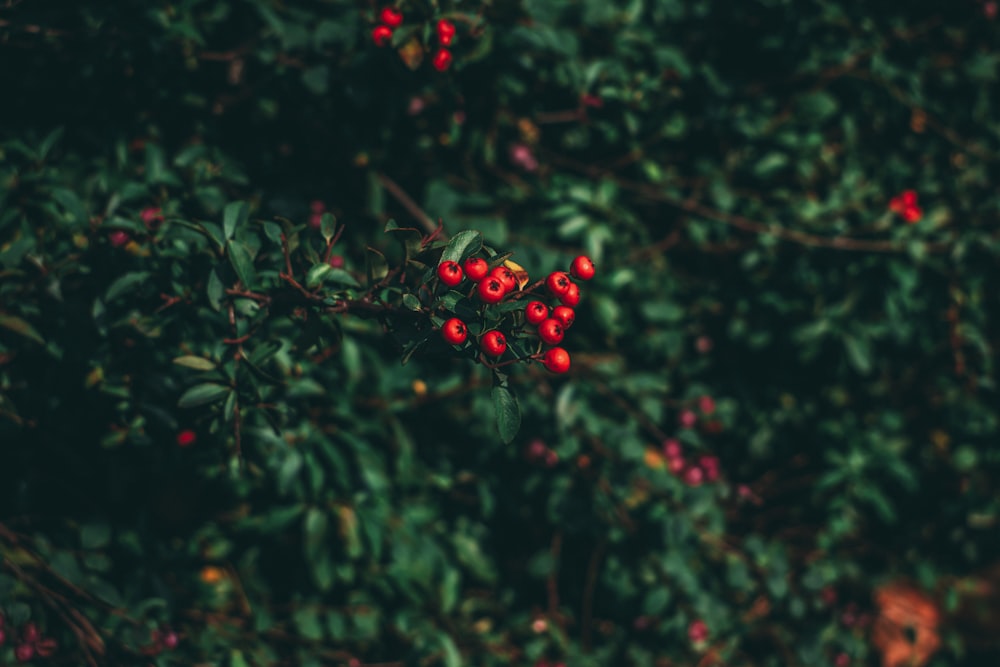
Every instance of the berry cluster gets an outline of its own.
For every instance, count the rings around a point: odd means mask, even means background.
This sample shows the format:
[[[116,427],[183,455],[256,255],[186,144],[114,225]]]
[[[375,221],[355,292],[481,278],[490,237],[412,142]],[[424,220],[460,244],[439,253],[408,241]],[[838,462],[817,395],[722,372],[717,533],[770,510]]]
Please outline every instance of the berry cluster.
[[[906,190],[901,193],[890,200],[889,210],[899,215],[907,222],[911,224],[915,223],[922,219],[923,215],[923,211],[917,202],[918,196],[914,190]]]
[[[142,648],[142,652],[147,655],[158,655],[164,651],[171,651],[177,648],[180,640],[178,635],[172,628],[165,626],[161,626],[160,628],[151,632],[151,643]]]
[[[448,47],[452,45],[457,31],[454,23],[445,19],[441,19],[436,22],[435,29],[439,46],[430,60],[434,68],[442,72],[447,70],[452,64],[453,56]],[[402,25],[404,18],[402,13],[394,7],[383,7],[379,14],[380,23],[372,31],[372,39],[376,46],[380,47],[390,43],[395,29]]]
[[[48,658],[56,652],[58,645],[55,639],[48,637],[43,637],[36,624],[27,621],[21,629],[20,633],[20,641],[14,649],[15,658],[22,663],[31,661],[34,657]],[[4,645],[7,639],[6,630],[6,618],[0,613],[0,646]]]
[[[531,295],[537,287],[544,285],[550,297],[560,303],[551,307],[541,300],[532,300],[524,308],[515,310],[515,320],[509,331],[521,337],[532,336],[531,332],[524,329],[525,324],[534,326],[534,334],[543,346],[551,346],[543,352],[540,348],[528,358],[542,360],[543,365],[552,373],[566,373],[570,367],[570,355],[564,348],[558,347],[575,318],[574,308],[581,299],[579,286],[570,279],[570,275],[561,271],[552,272],[547,278],[524,290],[519,289],[518,276],[508,263],[492,267],[484,258],[472,256],[459,265],[457,261],[446,260],[439,263],[436,274],[440,283],[450,288],[459,286],[465,279],[474,284],[472,291],[484,305],[493,305]],[[498,360],[508,349],[507,336],[496,327],[482,333],[479,339],[479,348],[483,355]],[[469,337],[469,328],[459,317],[452,317],[441,325],[441,336],[450,345],[463,345]],[[579,256],[572,261],[570,273],[579,280],[590,280],[596,273],[590,258]],[[525,275],[522,284],[528,282]]]
[[[691,486],[698,486],[705,482],[716,482],[720,476],[719,458],[711,455],[701,455],[695,460],[689,460],[685,458],[680,442],[674,438],[668,438],[662,445],[662,452],[667,464],[667,469],[673,474],[680,477],[685,483]]]
[[[551,468],[557,465],[559,461],[558,453],[548,447],[545,442],[539,439],[535,439],[530,442],[525,450],[525,456],[528,461],[546,467]]]

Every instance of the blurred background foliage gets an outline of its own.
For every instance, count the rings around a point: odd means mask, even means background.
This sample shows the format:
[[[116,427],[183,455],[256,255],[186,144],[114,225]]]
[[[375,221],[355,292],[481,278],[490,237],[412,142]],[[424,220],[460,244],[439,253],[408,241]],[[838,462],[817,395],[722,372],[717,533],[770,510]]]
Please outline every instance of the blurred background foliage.
[[[749,665],[980,665],[997,659],[997,387],[1000,111],[997,3],[748,0],[401,1],[404,22],[387,48],[371,44],[380,4],[342,0],[219,0],[80,2],[8,1],[0,4],[0,606],[0,664],[14,664],[26,623],[36,623],[60,648],[37,664],[402,665]],[[573,370],[565,379],[531,366],[511,373],[524,415],[519,437],[503,446],[495,430],[487,371],[432,346],[401,366],[398,344],[369,319],[270,309],[226,291],[248,276],[279,298],[278,217],[292,221],[306,257],[323,246],[310,201],[346,225],[335,252],[351,276],[363,273],[369,246],[399,261],[384,223],[478,230],[537,278],[585,251],[598,263],[572,329]],[[721,477],[703,485],[670,473],[662,445],[679,438],[685,460],[718,456]],[[443,74],[430,66],[434,22],[444,16],[457,24],[453,67]],[[889,207],[891,199],[915,190],[921,214],[911,225]],[[225,340],[247,335],[242,366]],[[252,203],[237,222],[233,200]]]

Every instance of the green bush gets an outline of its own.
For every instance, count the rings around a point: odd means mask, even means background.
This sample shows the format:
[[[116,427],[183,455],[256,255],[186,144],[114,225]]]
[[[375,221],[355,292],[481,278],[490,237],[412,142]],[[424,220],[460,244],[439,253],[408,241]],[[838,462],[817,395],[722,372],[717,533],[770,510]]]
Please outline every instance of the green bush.
[[[998,555],[996,371],[1000,125],[995,3],[740,0],[405,2],[390,45],[372,43],[380,5],[343,0],[120,2],[6,3],[0,24],[0,252],[0,664],[466,666],[864,665],[986,665],[998,650],[987,594]],[[509,256],[535,281],[585,253],[597,263],[564,344],[574,360],[566,376],[546,372],[513,307],[485,309],[432,277],[439,259],[466,256],[478,248],[495,266]],[[450,312],[508,333],[510,366],[488,369],[473,347],[447,347],[435,332]],[[440,66],[436,20],[455,23],[451,66]]]

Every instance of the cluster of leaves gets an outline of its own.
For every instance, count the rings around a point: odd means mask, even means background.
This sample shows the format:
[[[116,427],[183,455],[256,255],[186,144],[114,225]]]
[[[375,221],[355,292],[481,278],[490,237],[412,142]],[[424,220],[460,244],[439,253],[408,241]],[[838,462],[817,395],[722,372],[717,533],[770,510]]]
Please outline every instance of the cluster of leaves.
[[[398,7],[415,26],[446,16],[465,29],[447,73],[413,65],[435,42],[397,31],[390,49],[371,43],[380,7],[367,3],[198,0],[160,4],[125,0],[113,3],[9,3],[0,10],[0,50],[20,65],[0,69],[0,214],[0,607],[6,630],[0,664],[13,663],[27,623],[59,646],[37,664],[498,665],[834,665],[875,663],[866,618],[884,624],[871,591],[901,578],[926,591],[945,620],[934,664],[979,664],[997,651],[987,597],[997,560],[996,351],[1000,131],[993,89],[1000,65],[995,29],[982,3],[732,2],[726,0],[405,2]],[[445,312],[510,327],[511,315],[432,284],[438,262],[479,252],[498,265],[509,251],[538,278],[585,252],[602,267],[575,314],[573,368],[564,378],[531,363],[508,376],[460,357],[433,332]],[[675,472],[711,460],[712,485],[671,473]],[[892,204],[910,191],[921,209],[903,221]]]

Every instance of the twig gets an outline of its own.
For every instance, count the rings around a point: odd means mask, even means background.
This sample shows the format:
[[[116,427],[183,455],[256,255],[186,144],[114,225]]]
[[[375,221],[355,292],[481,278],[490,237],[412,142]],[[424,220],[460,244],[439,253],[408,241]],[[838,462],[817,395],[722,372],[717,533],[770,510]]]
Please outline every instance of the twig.
[[[381,172],[376,172],[376,176],[380,183],[423,227],[427,233],[434,233],[438,226],[433,221],[409,196],[403,189],[390,178]],[[442,239],[447,239],[447,235],[443,231],[439,232]]]

